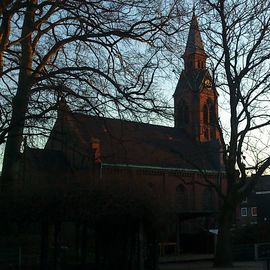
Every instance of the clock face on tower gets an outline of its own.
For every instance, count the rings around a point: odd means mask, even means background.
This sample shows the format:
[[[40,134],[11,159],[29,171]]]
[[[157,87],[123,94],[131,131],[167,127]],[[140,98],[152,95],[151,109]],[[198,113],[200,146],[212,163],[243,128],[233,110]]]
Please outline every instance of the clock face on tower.
[[[212,87],[212,83],[209,79],[205,79],[204,83],[205,87],[210,88]]]

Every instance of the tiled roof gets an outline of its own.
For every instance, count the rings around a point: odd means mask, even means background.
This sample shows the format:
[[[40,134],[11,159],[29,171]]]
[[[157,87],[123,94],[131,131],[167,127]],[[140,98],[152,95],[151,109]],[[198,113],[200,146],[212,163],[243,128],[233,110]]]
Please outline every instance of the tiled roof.
[[[270,175],[263,175],[265,176],[261,176],[257,183],[255,187],[255,190],[256,192],[261,191],[270,191]]]
[[[209,152],[214,148],[200,144],[188,136],[183,129],[169,127],[114,119],[103,118],[75,113],[69,113],[68,121],[76,136],[85,147],[89,148],[92,141],[99,140],[100,144],[101,158],[102,162],[118,164],[131,164],[149,166],[155,166],[172,168],[201,169],[213,170],[217,169],[209,156],[214,153]]]

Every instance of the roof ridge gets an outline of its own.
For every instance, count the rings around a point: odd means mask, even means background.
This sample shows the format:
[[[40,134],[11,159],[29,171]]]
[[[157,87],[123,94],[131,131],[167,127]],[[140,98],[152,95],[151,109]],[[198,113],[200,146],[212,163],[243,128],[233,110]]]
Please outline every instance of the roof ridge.
[[[147,126],[156,127],[160,128],[160,127],[164,128],[168,128],[170,129],[175,127],[171,126],[167,126],[163,125],[155,124],[144,122],[138,122],[134,120],[130,120],[117,118],[113,118],[105,117],[94,115],[88,115],[83,113],[77,112],[71,112],[71,115],[74,116],[76,115],[84,117],[95,118],[102,121],[107,121],[105,120],[112,121],[118,121],[126,123],[130,123],[139,125],[143,125]],[[180,128],[175,128],[178,129],[182,129]]]

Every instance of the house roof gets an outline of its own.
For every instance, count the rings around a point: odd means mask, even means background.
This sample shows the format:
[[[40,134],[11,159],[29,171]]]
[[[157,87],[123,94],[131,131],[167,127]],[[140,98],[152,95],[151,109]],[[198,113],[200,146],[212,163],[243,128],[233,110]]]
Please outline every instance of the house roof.
[[[255,190],[256,192],[265,191],[270,191],[270,175],[263,175],[265,176],[261,176],[257,183],[256,182]]]
[[[72,138],[89,150],[91,142],[95,142],[99,141],[100,147],[100,158],[102,163],[127,164],[164,167],[169,168],[176,168],[217,170],[218,166],[215,157],[214,151],[218,152],[218,145],[201,144],[192,139],[183,129],[135,122],[114,119],[104,118],[76,113],[72,113],[68,112],[69,116],[65,121],[70,127],[69,129],[75,134]]]

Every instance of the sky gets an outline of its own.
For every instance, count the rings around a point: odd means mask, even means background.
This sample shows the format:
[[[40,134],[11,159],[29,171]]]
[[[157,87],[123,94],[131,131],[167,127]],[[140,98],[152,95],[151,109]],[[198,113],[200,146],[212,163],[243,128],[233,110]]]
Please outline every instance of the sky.
[[[181,44],[175,44],[179,46],[174,56],[175,61],[172,61],[172,65],[167,67],[164,73],[162,78],[157,81],[157,83],[162,90],[165,97],[169,100],[170,104],[173,108],[173,94],[183,66],[183,62],[180,57],[181,57],[181,50],[184,51],[185,47],[185,43],[187,39],[188,28],[186,27],[184,32],[181,33]],[[227,101],[223,92],[219,89],[217,89],[219,93],[219,116],[222,122],[222,124],[225,130],[228,130],[229,126],[229,122],[230,116],[228,109],[226,105]],[[257,134],[258,140],[258,145],[260,148],[264,148],[264,146],[268,144],[269,137],[266,131],[262,131]],[[0,169],[2,164],[1,160],[3,156],[3,146],[0,146]],[[163,122],[158,122],[157,124],[173,125],[173,121],[169,122],[167,120]],[[205,49],[210,57],[208,61],[208,67],[211,63],[211,52],[208,52],[206,47]],[[202,34],[202,38],[204,42],[207,40],[203,32]],[[199,17],[199,25],[202,21]]]

